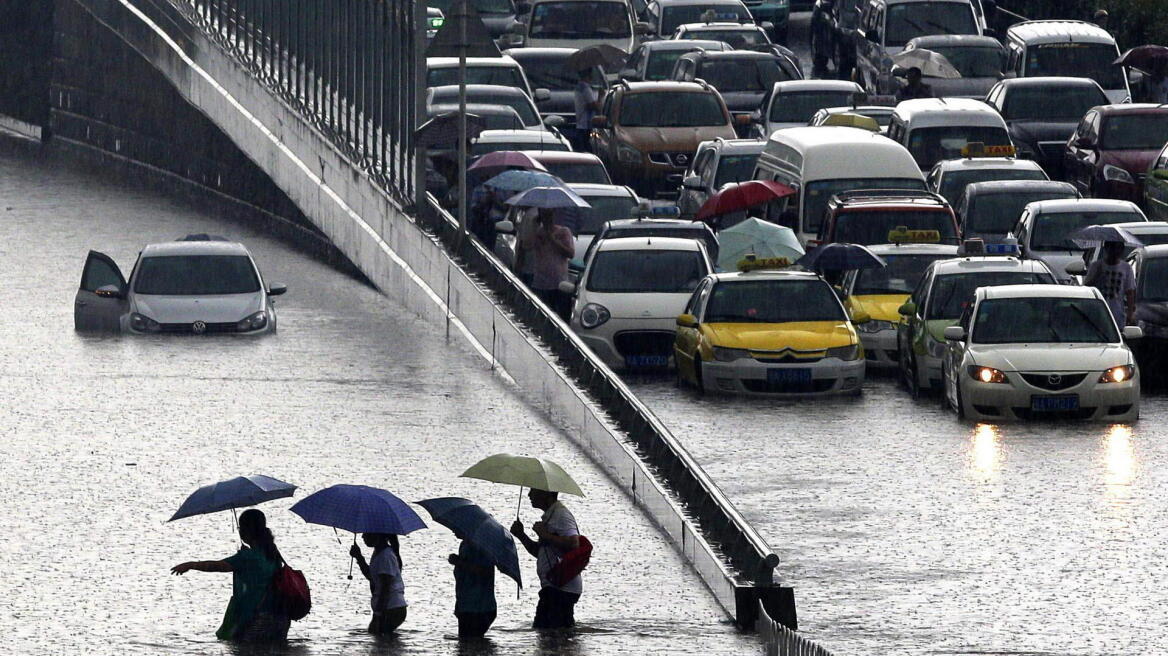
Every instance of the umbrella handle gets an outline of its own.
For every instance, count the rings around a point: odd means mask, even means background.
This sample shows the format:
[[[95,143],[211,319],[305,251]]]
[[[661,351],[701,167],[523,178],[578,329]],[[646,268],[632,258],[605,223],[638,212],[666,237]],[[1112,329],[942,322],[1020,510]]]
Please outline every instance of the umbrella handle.
[[[525,489],[521,485],[519,489],[520,493],[519,498],[517,505],[516,521],[518,521],[520,517],[520,513],[522,505],[523,494],[522,490]]]
[[[350,555],[350,565],[348,574],[347,578],[351,581],[353,578],[352,572],[353,566],[355,559]],[[354,533],[353,540],[354,545],[356,545],[356,533]]]

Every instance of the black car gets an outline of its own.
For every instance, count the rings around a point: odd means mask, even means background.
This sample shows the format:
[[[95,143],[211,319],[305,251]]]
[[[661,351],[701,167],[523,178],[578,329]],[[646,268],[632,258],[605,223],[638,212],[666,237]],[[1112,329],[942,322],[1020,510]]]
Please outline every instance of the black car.
[[[493,38],[497,38],[503,35],[516,20],[517,10],[516,3],[511,0],[472,0],[473,5]],[[435,7],[441,10],[446,17],[451,16],[451,10],[455,0],[427,0],[426,4],[430,7]]]
[[[765,94],[778,82],[803,79],[797,65],[789,58],[779,54],[739,50],[721,52],[697,51],[682,55],[675,64],[672,79],[682,81],[704,80],[720,92],[730,112],[736,116],[749,115],[758,110]],[[745,132],[750,126],[744,122],[739,129],[740,136],[745,136]]]
[[[1000,243],[1013,228],[1028,203],[1045,200],[1080,198],[1078,191],[1070,183],[1044,180],[1009,180],[970,183],[965,189],[955,206],[962,238],[981,238],[988,243]]]
[[[1136,275],[1136,321],[1145,334],[1142,339],[1133,341],[1133,347],[1141,373],[1147,382],[1153,380],[1162,386],[1166,381],[1164,365],[1168,364],[1168,245],[1154,245],[1135,250],[1129,258]],[[1150,374],[1156,379],[1149,379]]]
[[[1011,139],[1020,157],[1037,160],[1052,179],[1064,179],[1064,148],[1083,117],[1092,107],[1108,104],[1107,96],[1097,82],[1086,78],[1050,77],[1028,77],[1003,80],[994,86],[986,96],[986,102],[999,111],[1006,122]]]
[[[577,76],[568,70],[566,63],[567,58],[577,51],[572,48],[514,48],[503,52],[519,63],[533,88],[545,89],[549,91],[550,97],[537,105],[542,117],[559,116],[564,117],[566,127],[575,128],[575,110],[574,91],[578,82]],[[597,67],[592,70],[591,84],[600,97],[608,91],[608,84],[601,69]]]

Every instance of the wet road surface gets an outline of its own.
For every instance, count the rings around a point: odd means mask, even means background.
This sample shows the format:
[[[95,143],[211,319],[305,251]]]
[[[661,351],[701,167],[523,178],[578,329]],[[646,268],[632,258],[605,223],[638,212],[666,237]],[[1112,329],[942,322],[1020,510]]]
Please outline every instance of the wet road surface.
[[[458,549],[452,534],[436,525],[402,539],[409,616],[397,641],[376,642],[360,630],[368,623],[369,592],[364,580],[346,580],[350,536],[306,523],[285,510],[295,499],[264,504],[280,549],[293,566],[305,571],[313,591],[314,611],[291,629],[292,654],[536,654],[761,653],[756,637],[736,633],[708,592],[651,526],[581,453],[497,378],[457,335],[446,343],[439,328],[419,321],[380,293],[250,229],[225,222],[150,192],[136,191],[60,166],[0,155],[0,275],[6,319],[0,323],[0,382],[5,410],[0,423],[0,536],[0,650],[9,653],[230,653],[213,638],[230,593],[230,575],[193,572],[178,578],[167,572],[178,561],[223,558],[237,545],[227,513],[164,523],[185,496],[200,485],[242,474],[263,473],[301,485],[297,497],[338,482],[384,486],[408,500],[449,495],[475,498],[504,522],[515,515],[518,489],[456,477],[479,457],[502,451],[545,455],[563,463],[590,496],[566,501],[597,548],[576,613],[583,626],[574,638],[542,642],[529,627],[538,587],[532,558],[522,557],[526,587],[517,600],[514,584],[498,576],[499,617],[485,647],[460,652],[454,639],[453,582],[446,555]],[[128,272],[141,245],[197,232],[217,233],[242,241],[251,249],[268,281],[288,283],[290,293],[279,298],[280,332],[267,338],[86,337],[72,331],[72,303],[87,249],[106,251]],[[524,501],[522,516],[528,526],[539,517]]]

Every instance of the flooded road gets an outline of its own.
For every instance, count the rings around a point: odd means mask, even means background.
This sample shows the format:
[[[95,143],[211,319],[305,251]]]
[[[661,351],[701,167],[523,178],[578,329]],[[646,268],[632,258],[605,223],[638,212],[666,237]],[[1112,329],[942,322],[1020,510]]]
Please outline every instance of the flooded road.
[[[285,510],[295,499],[264,504],[280,549],[293,566],[305,571],[313,591],[314,611],[290,630],[294,654],[750,654],[762,651],[755,637],[736,633],[708,592],[638,511],[581,453],[495,376],[458,336],[444,342],[441,329],[413,318],[391,299],[269,238],[153,193],[130,190],[90,175],[7,155],[0,157],[0,272],[5,318],[0,324],[0,388],[5,410],[0,421],[0,499],[0,629],[4,653],[215,654],[230,652],[213,638],[230,594],[230,575],[193,573],[178,578],[167,573],[179,561],[223,558],[236,550],[230,515],[220,514],[164,523],[184,497],[200,485],[242,474],[263,473],[301,485],[296,498],[339,481],[382,486],[409,500],[448,495],[473,497],[503,521],[515,515],[518,489],[456,477],[466,467],[487,454],[506,451],[553,457],[575,476],[589,497],[566,501],[597,548],[576,613],[582,627],[573,639],[543,644],[529,628],[538,586],[532,558],[522,557],[526,587],[517,600],[515,586],[498,576],[499,617],[485,647],[460,653],[454,640],[453,579],[445,557],[458,546],[450,532],[436,524],[401,541],[409,614],[399,640],[376,643],[361,630],[368,622],[369,591],[364,581],[347,579],[350,536],[308,524]],[[247,244],[269,282],[285,282],[290,292],[279,298],[280,332],[263,339],[83,337],[73,332],[72,303],[87,249],[104,250],[128,271],[141,245],[197,232],[219,233]],[[524,503],[522,517],[529,525],[539,514]]]

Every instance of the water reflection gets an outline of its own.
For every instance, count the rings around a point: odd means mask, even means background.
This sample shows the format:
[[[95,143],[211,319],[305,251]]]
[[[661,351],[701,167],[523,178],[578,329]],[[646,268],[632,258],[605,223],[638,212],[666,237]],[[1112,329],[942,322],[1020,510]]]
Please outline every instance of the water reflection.
[[[1109,430],[1105,439],[1106,443],[1105,462],[1106,471],[1104,478],[1106,499],[1113,509],[1126,507],[1130,497],[1134,468],[1134,462],[1131,427],[1126,425],[1112,425]]]
[[[970,469],[975,479],[988,482],[996,479],[999,472],[1001,456],[1000,437],[1000,429],[995,425],[982,423],[977,425],[972,432],[972,440],[970,450]]]

